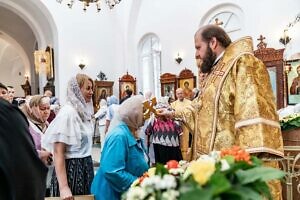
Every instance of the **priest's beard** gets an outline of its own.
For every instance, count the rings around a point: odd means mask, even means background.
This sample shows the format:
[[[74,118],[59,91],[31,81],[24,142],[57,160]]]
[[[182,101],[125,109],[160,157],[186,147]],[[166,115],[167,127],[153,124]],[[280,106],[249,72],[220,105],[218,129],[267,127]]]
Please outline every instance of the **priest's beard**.
[[[208,45],[207,48],[205,56],[203,59],[203,61],[201,65],[201,72],[204,73],[210,73],[217,56],[216,55]]]

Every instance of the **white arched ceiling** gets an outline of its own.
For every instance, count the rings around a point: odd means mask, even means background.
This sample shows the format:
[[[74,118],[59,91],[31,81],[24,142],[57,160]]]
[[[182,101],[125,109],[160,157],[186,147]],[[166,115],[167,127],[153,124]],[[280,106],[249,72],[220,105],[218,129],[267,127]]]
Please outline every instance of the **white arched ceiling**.
[[[33,32],[36,38],[40,48],[45,48],[47,45],[52,44],[57,41],[57,31],[56,26],[50,13],[43,3],[39,0],[28,0],[24,1],[16,0],[0,0],[0,6],[4,7],[10,10],[23,19],[29,26]]]
[[[24,84],[24,76],[29,76],[30,72],[29,65],[30,67],[30,63],[25,51],[24,50],[20,45],[19,43],[9,36],[1,32],[0,37],[0,65],[1,69],[0,78],[1,82],[4,84],[12,86],[15,88],[16,96],[24,96],[24,92],[21,87],[22,84]]]
[[[0,15],[3,13],[7,13],[6,16],[8,20],[4,20],[6,19],[0,17],[0,30],[14,39],[24,50],[28,58],[29,62],[26,67],[28,66],[31,70],[30,71],[31,83],[33,87],[33,93],[37,93],[37,87],[41,88],[45,85],[39,86],[38,84],[38,80],[35,75],[34,68],[34,59],[33,54],[37,41],[39,49],[45,49],[48,45],[54,48],[56,51],[54,52],[56,57],[55,61],[55,66],[57,66],[57,50],[58,44],[57,29],[53,19],[50,13],[44,4],[39,0],[28,0],[24,1],[16,0],[0,0]]]
[[[6,49],[10,46],[14,47],[13,48],[17,53],[20,57],[20,58],[24,64],[24,72],[25,72],[24,76],[29,76],[30,72],[30,62],[26,53],[21,45],[13,38],[6,34],[2,32],[1,31],[0,37],[0,41],[1,39],[4,40],[6,43],[6,47],[1,49],[0,56],[0,61],[1,61],[5,53]]]

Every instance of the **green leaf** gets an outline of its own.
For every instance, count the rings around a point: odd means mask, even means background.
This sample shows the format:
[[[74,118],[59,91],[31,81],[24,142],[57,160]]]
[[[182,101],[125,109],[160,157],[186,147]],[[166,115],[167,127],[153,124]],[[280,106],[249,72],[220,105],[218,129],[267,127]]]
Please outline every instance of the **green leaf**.
[[[216,196],[230,189],[231,188],[231,184],[227,178],[226,179],[225,175],[220,172],[216,172],[216,173],[212,175],[208,183],[207,184],[208,187],[212,189],[214,196]]]
[[[264,167],[260,166],[262,167],[256,167],[251,169],[245,170],[238,170],[236,173],[237,176],[241,184],[246,184],[251,183],[258,180],[261,181],[267,181],[275,179],[279,179],[285,176],[285,172],[281,171],[281,170],[269,167]]]
[[[251,165],[244,161],[240,161],[236,162],[232,164],[231,164],[229,169],[223,172],[223,173],[228,174],[233,174],[238,170],[247,170],[251,168],[253,168],[256,166]]]
[[[228,155],[224,156],[223,159],[224,159],[229,163],[227,164],[232,165],[235,161],[235,160],[234,156]]]
[[[196,188],[194,189],[184,193],[181,193],[181,194],[179,198],[179,200],[200,200],[198,199],[205,200],[212,200],[213,198],[213,192],[211,190],[207,189],[200,189]]]
[[[186,182],[180,182],[179,185],[180,183],[179,192],[181,193],[185,193],[193,190],[202,189],[202,187],[194,180],[192,176],[191,176],[189,180]]]
[[[238,186],[231,189],[231,190],[227,192],[222,195],[222,199],[227,199],[234,200],[232,199],[247,200],[259,200],[263,199],[261,195],[257,192],[249,187]]]
[[[261,161],[258,157],[254,156],[251,156],[252,165],[255,166],[262,166],[263,163],[262,160]]]
[[[263,196],[266,197],[266,198],[271,200],[272,199],[272,195],[271,194],[268,186],[266,182],[258,181],[255,182],[247,185],[249,185],[249,187],[250,187],[257,191],[258,192]]]
[[[297,115],[297,116],[284,117],[288,119],[284,120],[282,120],[280,121],[281,129],[282,130],[288,130],[295,129],[299,127],[300,127],[300,116]]]
[[[163,177],[163,175],[168,174],[168,169],[166,169],[164,165],[159,163],[157,164],[156,165],[155,175],[161,175],[159,176]]]

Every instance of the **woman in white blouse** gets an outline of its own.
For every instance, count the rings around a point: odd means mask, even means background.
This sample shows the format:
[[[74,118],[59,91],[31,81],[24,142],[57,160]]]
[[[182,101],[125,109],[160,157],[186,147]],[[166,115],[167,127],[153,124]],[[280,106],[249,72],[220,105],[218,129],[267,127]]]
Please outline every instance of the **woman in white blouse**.
[[[83,74],[78,74],[69,81],[67,91],[67,102],[61,109],[56,117],[49,126],[42,141],[42,145],[44,148],[53,152],[55,169],[51,181],[50,196],[59,196],[63,199],[71,200],[74,199],[73,195],[81,195],[90,194],[90,187],[94,176],[93,169],[93,165],[91,155],[92,147],[93,125],[91,119],[93,112],[92,96],[93,94],[93,82],[91,78]]]

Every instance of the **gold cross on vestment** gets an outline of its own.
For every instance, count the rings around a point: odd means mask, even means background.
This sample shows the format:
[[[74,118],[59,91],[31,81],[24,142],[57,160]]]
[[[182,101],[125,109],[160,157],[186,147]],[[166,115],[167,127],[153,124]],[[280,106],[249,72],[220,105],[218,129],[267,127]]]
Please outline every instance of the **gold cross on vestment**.
[[[219,26],[224,24],[223,23],[221,20],[220,22],[218,18],[216,18],[215,21],[215,25]]]

